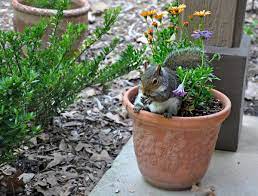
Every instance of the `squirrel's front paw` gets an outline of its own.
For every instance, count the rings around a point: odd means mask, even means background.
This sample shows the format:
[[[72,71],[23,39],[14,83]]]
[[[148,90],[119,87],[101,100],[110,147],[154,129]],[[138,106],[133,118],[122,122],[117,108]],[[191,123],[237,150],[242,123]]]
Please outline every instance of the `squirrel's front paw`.
[[[151,104],[151,100],[149,98],[145,97],[141,97],[141,102],[146,105]]]
[[[168,112],[167,112],[162,115],[166,118],[172,118],[173,114]]]
[[[143,108],[141,106],[136,105],[136,107],[135,105],[133,109],[135,113],[139,113]]]

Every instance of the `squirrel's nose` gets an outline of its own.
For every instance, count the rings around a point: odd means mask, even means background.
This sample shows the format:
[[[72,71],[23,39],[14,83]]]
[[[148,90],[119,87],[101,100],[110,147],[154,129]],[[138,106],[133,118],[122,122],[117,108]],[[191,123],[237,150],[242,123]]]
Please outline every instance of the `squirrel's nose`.
[[[141,90],[143,95],[146,96],[146,92],[144,88],[142,86]]]
[[[142,93],[143,95],[148,97],[149,93],[150,92],[146,89],[142,88]]]
[[[151,95],[147,93],[144,93],[143,96],[145,97],[149,97],[150,99]]]

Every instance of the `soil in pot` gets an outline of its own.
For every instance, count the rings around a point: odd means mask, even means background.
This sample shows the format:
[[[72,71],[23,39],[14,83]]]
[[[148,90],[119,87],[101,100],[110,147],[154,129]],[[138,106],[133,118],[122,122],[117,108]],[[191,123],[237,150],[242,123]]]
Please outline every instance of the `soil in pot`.
[[[203,116],[207,115],[214,114],[222,110],[223,109],[223,105],[221,101],[217,99],[213,98],[212,99],[209,103],[203,105],[196,108],[192,111],[191,112],[187,111],[184,110],[185,106],[186,108],[186,103],[183,102],[182,105],[182,109],[179,111],[178,116],[185,117]]]

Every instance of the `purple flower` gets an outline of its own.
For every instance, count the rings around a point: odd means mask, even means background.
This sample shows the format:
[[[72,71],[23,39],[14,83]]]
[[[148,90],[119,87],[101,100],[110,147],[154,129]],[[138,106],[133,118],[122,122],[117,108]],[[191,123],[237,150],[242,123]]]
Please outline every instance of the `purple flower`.
[[[187,94],[184,90],[184,87],[183,83],[181,83],[176,90],[173,91],[173,93],[174,95],[179,97],[183,97]]]
[[[196,32],[195,30],[191,36],[195,39],[199,39],[199,38],[207,40],[210,39],[213,34],[213,33],[207,30],[202,31],[198,30]]]

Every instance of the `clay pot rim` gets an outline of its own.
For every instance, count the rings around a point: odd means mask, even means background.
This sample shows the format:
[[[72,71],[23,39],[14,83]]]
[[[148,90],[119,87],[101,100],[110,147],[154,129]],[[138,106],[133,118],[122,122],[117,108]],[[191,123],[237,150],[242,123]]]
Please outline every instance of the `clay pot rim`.
[[[25,5],[21,2],[23,0],[12,0],[12,5],[14,9],[24,13],[26,13],[39,16],[54,16],[57,12],[57,10],[53,9],[36,8],[36,7]],[[89,11],[90,7],[88,0],[79,0],[83,5],[78,8],[66,10],[64,10],[64,17],[68,17],[84,15]]]
[[[215,124],[219,125],[227,118],[230,113],[231,109],[231,102],[229,98],[227,96],[220,92],[212,88],[212,92],[216,98],[220,100],[223,104],[223,110],[213,114],[203,116],[187,117],[173,117],[170,119],[165,118],[161,115],[153,113],[146,111],[140,111],[140,113],[136,113],[132,110],[134,106],[128,98],[136,95],[138,91],[138,87],[137,86],[130,89],[124,94],[123,99],[123,103],[132,118],[141,122],[142,123],[159,124],[162,126],[166,126],[171,127],[172,125],[178,127],[199,127],[201,122],[201,124],[206,123],[202,125],[205,125],[210,126],[211,124]],[[190,124],[187,122],[191,122]]]

